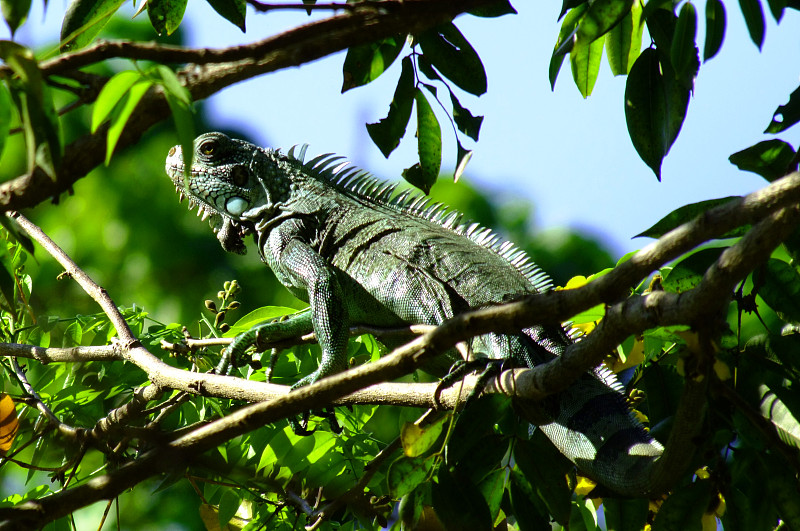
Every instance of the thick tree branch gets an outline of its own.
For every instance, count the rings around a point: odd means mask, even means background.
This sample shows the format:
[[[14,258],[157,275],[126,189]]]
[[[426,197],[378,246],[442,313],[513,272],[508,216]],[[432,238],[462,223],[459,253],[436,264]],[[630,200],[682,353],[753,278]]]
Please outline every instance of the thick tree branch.
[[[167,63],[192,63],[178,73],[194,100],[201,100],[234,83],[260,75],[313,61],[355,45],[363,44],[394,35],[416,34],[447,21],[471,9],[491,4],[491,0],[389,0],[381,3],[380,9],[368,6],[301,26],[256,43],[217,50],[181,50],[173,47],[117,42],[98,43],[85,49],[47,61],[42,66],[45,75],[63,75],[81,67],[114,57],[151,60]],[[107,127],[101,127],[96,133],[84,135],[65,147],[58,178],[54,181],[39,168],[0,185],[0,210],[12,210],[30,207],[70,190],[74,183],[104,161]],[[143,98],[119,139],[116,149],[120,150],[136,143],[144,132],[171,115],[160,88],[156,87]]]

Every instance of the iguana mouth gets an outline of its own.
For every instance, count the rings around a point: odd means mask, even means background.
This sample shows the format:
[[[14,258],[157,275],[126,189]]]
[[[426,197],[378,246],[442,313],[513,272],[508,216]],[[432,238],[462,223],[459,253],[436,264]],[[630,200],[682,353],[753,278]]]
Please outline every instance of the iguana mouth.
[[[217,210],[201,201],[189,195],[177,184],[175,184],[176,192],[179,197],[179,203],[188,198],[188,208],[190,211],[197,207],[197,216],[204,220],[209,220],[209,224],[220,242],[224,250],[240,254],[245,254],[246,250],[244,242],[244,237],[251,233],[253,228],[243,223],[238,222],[227,216],[220,214]]]

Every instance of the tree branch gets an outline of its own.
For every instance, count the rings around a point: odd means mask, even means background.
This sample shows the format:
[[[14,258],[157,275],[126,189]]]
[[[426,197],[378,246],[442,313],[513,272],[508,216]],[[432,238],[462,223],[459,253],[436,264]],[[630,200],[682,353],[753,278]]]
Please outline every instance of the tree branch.
[[[66,74],[84,66],[115,57],[156,61],[164,63],[192,63],[178,73],[194,100],[201,100],[234,83],[270,72],[307,63],[356,45],[364,44],[395,35],[415,34],[448,21],[471,9],[490,4],[492,0],[389,0],[380,3],[380,8],[371,5],[307,24],[255,43],[218,50],[205,49],[183,50],[167,46],[117,42],[100,42],[74,53],[68,53],[43,63],[41,67],[46,76]],[[65,147],[62,161],[55,181],[38,167],[32,172],[0,184],[0,210],[12,210],[30,207],[70,190],[74,183],[105,160],[107,124],[93,134],[86,134]],[[117,144],[117,151],[136,143],[147,129],[171,115],[160,87],[154,87],[142,99],[127,124]]]

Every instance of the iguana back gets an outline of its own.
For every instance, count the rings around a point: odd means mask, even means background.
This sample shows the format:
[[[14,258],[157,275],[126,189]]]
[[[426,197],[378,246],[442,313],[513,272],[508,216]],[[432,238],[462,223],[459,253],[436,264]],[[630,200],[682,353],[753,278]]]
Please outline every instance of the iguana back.
[[[217,133],[208,133],[197,138],[191,175],[184,180],[181,147],[171,148],[165,168],[181,194],[188,194],[211,219],[222,246],[228,251],[244,253],[243,236],[253,234],[262,258],[291,292],[311,305],[312,323],[323,353],[319,369],[300,383],[307,384],[346,368],[347,329],[353,325],[387,326],[417,323],[437,325],[460,312],[505,302],[550,288],[550,280],[519,249],[479,225],[464,223],[460,215],[407,192],[397,194],[394,187],[340,163],[341,158],[326,155],[304,162],[305,150],[283,154]],[[544,400],[543,408],[552,421],[539,425],[546,435],[584,473],[623,495],[638,495],[645,491],[653,463],[663,450],[632,417],[618,383],[608,371],[599,369],[581,378],[566,391]],[[487,334],[473,339],[472,351],[493,359],[509,359],[519,366],[532,367],[563,353],[572,340],[560,326],[534,326],[515,334]]]

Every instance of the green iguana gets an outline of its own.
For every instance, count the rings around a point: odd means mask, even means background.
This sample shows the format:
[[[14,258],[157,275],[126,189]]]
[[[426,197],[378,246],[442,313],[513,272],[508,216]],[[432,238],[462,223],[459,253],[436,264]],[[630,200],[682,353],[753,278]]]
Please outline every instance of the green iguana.
[[[323,352],[319,369],[299,382],[303,385],[345,369],[349,326],[361,325],[389,327],[414,323],[436,325],[466,310],[499,304],[550,288],[550,280],[522,251],[481,226],[463,222],[461,215],[408,192],[395,194],[395,187],[342,163],[342,158],[328,154],[304,162],[305,145],[297,155],[294,148],[285,154],[217,133],[207,133],[194,140],[194,162],[189,176],[185,178],[181,146],[171,148],[165,166],[182,199],[186,196],[211,223],[225,251],[245,253],[244,237],[252,233],[262,259],[294,295],[310,304],[310,310],[296,321],[297,327],[312,326]],[[646,492],[653,465],[664,450],[630,414],[620,385],[610,372],[600,368],[576,381],[568,390],[545,399],[542,407],[551,419],[538,427],[584,473],[620,495],[639,496]],[[533,326],[515,334],[490,333],[473,339],[472,350],[492,360],[511,360],[516,366],[533,367],[561,354],[573,340],[561,326]],[[243,342],[253,344],[256,335],[248,332]]]

